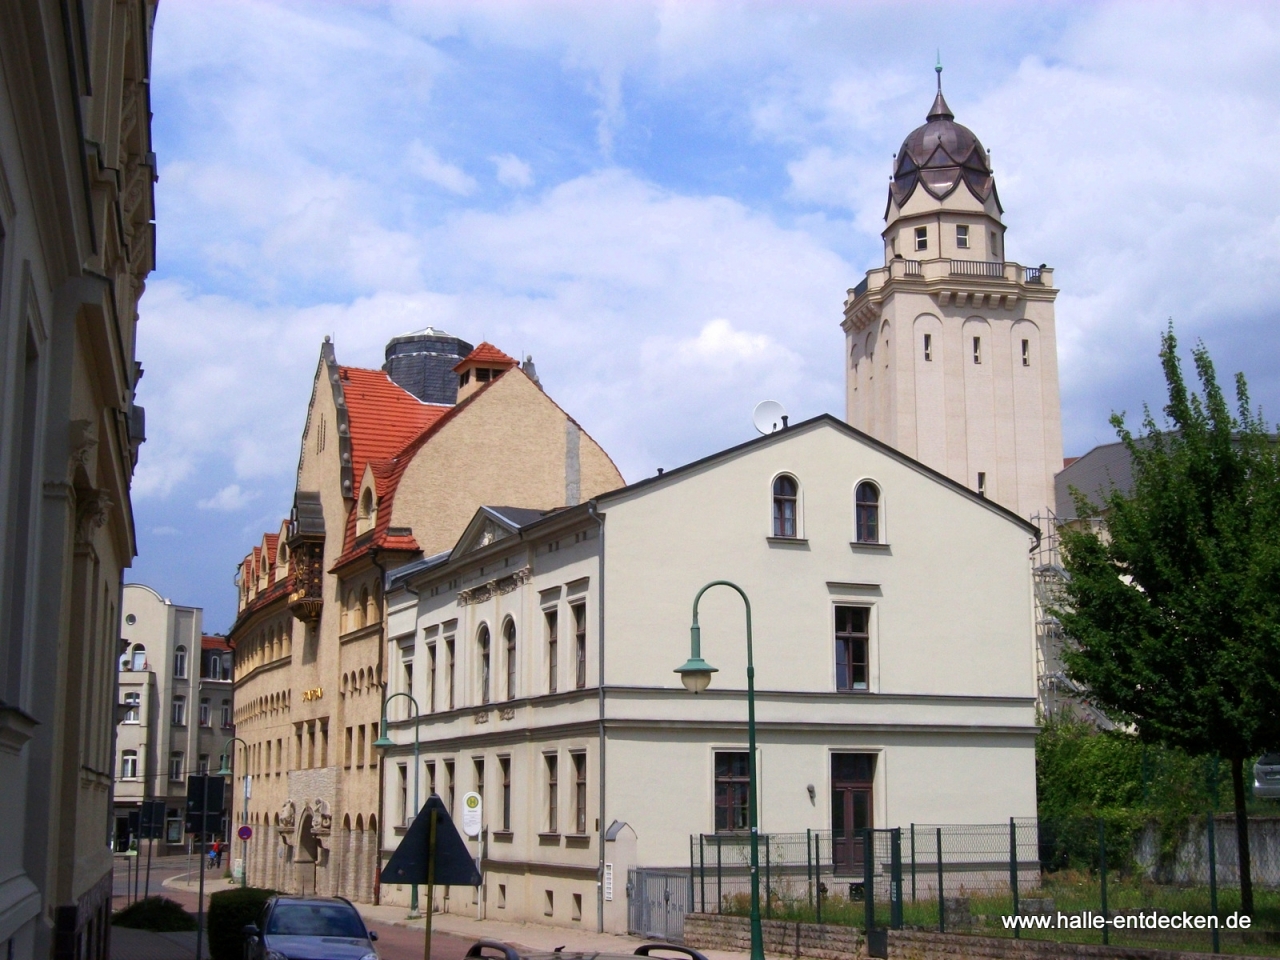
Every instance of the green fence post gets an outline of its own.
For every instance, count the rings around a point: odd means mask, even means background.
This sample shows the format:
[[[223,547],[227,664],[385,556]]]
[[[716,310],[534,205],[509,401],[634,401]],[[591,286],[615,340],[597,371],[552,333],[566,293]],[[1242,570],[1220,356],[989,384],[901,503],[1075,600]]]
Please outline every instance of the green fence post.
[[[936,830],[936,856],[937,878],[937,895],[939,914],[939,932],[945,932],[945,908],[943,886],[943,859],[942,830],[939,826]]]
[[[822,924],[822,902],[823,894],[821,878],[821,866],[820,833],[815,831],[814,838],[814,863],[815,885],[816,923]]]
[[[1207,815],[1207,837],[1209,864],[1209,877],[1211,914],[1216,920],[1218,913],[1216,867],[1216,844],[1214,815],[1211,810]],[[1212,952],[1217,955],[1220,951],[1220,944],[1219,931],[1216,925],[1212,927]]]
[[[765,846],[765,915],[767,919],[771,919],[771,903],[770,888],[771,872],[770,849],[770,838],[768,834],[764,835]]]
[[[806,874],[808,889],[809,907],[814,907],[814,890],[812,860],[812,848],[811,829],[806,829]]]
[[[891,905],[891,924],[894,930],[903,928],[902,867],[901,828],[894,828],[891,832],[891,885],[890,889]]]
[[[1010,848],[1010,860],[1009,865],[1013,916],[1017,918],[1019,913],[1018,865],[1017,856],[1017,843],[1016,826],[1014,818],[1010,817],[1009,826]],[[1020,939],[1020,929],[1015,918],[1014,935],[1015,939]]]
[[[915,823],[910,824],[910,842],[911,864],[911,884],[912,900],[915,904],[917,895],[916,882],[916,857],[915,834]]]
[[[864,896],[866,935],[868,942],[875,927],[874,870],[875,865],[874,832],[868,828],[863,830],[864,844]]]
[[[706,913],[705,904],[705,835],[699,834],[699,876],[700,912]]]
[[[716,841],[717,852],[716,875],[717,899],[717,913],[723,913],[722,874],[722,838],[717,834]]]
[[[1098,825],[1099,860],[1100,870],[1100,891],[1101,909],[1103,921],[1102,930],[1102,940],[1104,945],[1109,944],[1109,932],[1107,898],[1107,876],[1105,830],[1105,821],[1099,817]]]

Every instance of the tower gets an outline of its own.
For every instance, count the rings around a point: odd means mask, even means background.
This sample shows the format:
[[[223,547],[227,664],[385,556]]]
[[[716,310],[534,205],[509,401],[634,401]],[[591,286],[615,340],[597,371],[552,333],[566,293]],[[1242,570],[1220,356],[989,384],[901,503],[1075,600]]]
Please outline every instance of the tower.
[[[847,295],[842,326],[846,336],[846,418],[849,423],[1025,517],[1046,512],[1053,502],[1053,477],[1063,465],[1052,271],[1048,266],[1026,267],[1005,259],[1005,225],[988,155],[972,131],[956,122],[941,90],[939,65],[937,94],[924,124],[910,133],[897,153],[885,213],[884,266],[873,269]]]

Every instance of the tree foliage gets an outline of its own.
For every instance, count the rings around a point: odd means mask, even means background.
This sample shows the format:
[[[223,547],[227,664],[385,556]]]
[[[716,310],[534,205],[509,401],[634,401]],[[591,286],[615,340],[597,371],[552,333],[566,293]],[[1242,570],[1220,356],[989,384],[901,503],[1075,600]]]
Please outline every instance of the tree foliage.
[[[1160,427],[1146,408],[1141,436],[1133,436],[1119,413],[1110,419],[1132,460],[1133,484],[1131,491],[1114,490],[1095,505],[1075,491],[1081,526],[1063,531],[1061,539],[1067,582],[1059,618],[1073,645],[1063,654],[1069,675],[1088,689],[1090,700],[1143,741],[1175,747],[1197,756],[1218,755],[1230,761],[1242,868],[1242,906],[1251,909],[1243,766],[1247,758],[1280,744],[1280,469],[1275,442],[1250,406],[1245,379],[1237,375],[1234,417],[1218,384],[1210,356],[1202,343],[1192,353],[1202,393],[1187,390],[1171,326],[1162,339],[1161,357],[1168,390],[1165,427]]]

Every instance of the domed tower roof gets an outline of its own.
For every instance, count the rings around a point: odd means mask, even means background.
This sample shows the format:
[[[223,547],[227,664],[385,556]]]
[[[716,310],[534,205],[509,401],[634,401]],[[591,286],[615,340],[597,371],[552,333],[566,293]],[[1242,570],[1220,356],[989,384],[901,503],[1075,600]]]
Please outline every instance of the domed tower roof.
[[[976,198],[984,203],[996,191],[988,156],[981,143],[970,129],[956,122],[941,90],[941,70],[939,66],[937,94],[924,124],[911,132],[904,141],[897,155],[889,197],[901,208],[919,184],[938,200],[944,200],[963,182]],[[995,201],[1002,213],[997,195]]]

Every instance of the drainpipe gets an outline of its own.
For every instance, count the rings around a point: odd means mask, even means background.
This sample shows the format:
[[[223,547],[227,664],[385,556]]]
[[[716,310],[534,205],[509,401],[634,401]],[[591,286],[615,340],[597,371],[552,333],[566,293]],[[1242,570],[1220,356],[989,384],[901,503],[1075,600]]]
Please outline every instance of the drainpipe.
[[[598,685],[599,823],[597,831],[599,851],[597,885],[597,933],[603,933],[604,883],[605,858],[604,835],[607,829],[606,812],[606,777],[605,678],[604,668],[605,652],[605,543],[604,517],[597,512],[597,502],[593,499],[587,504],[589,515],[598,524],[599,536],[598,567]]]
[[[385,755],[379,758],[378,796],[377,804],[378,810],[378,828],[376,833],[375,870],[373,881],[373,905],[380,905],[380,880],[383,843],[383,832],[385,828],[385,819],[383,807],[383,800],[385,793]],[[379,546],[373,545],[370,552],[370,561],[380,572],[380,584],[381,606],[380,619],[384,628],[381,633],[385,634],[386,588],[386,570],[378,561]],[[384,655],[385,641],[380,638],[378,648],[378,665],[380,682],[384,680]]]

